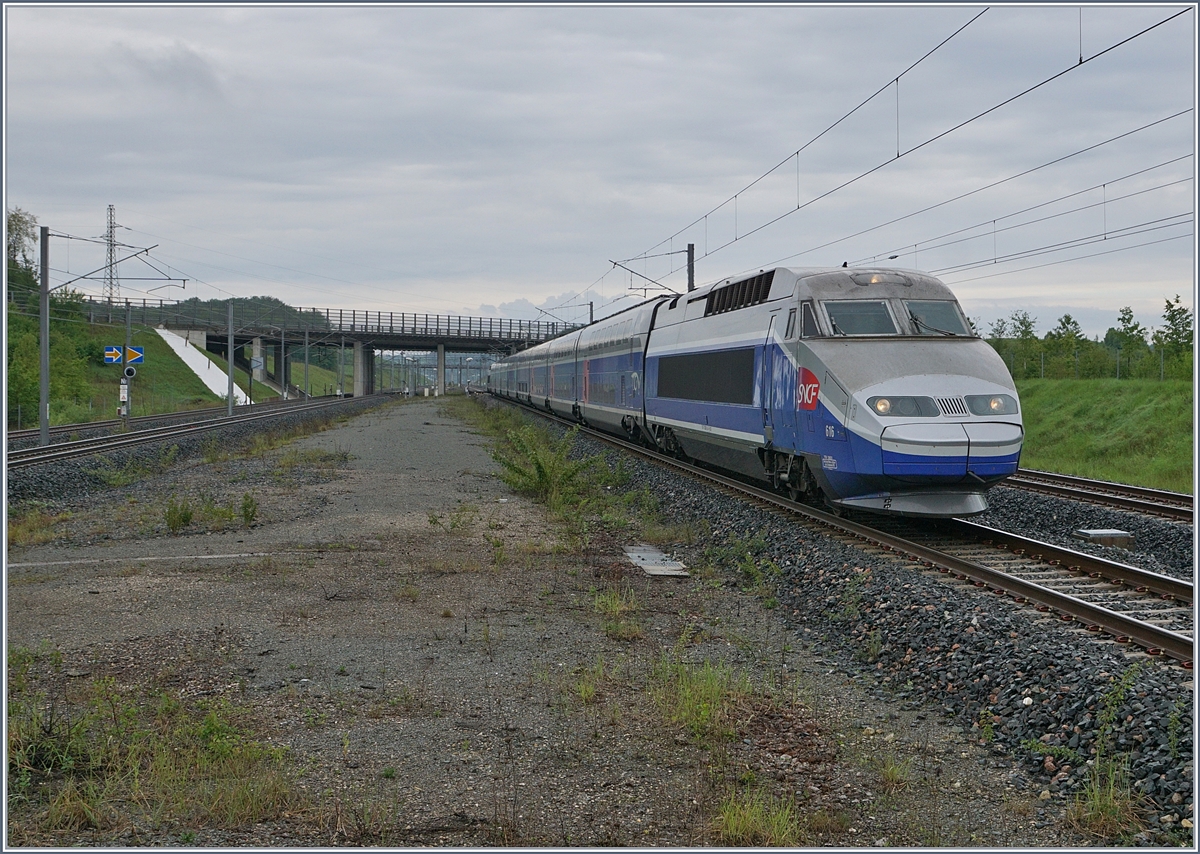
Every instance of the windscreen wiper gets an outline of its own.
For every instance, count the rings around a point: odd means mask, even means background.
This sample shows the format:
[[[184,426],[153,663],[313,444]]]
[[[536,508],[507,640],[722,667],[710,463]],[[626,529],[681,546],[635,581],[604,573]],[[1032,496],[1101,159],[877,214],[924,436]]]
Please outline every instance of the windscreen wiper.
[[[918,329],[922,327],[926,329],[946,336],[957,337],[958,334],[953,332],[941,329],[930,325],[919,318],[910,312],[910,318],[914,324]]]

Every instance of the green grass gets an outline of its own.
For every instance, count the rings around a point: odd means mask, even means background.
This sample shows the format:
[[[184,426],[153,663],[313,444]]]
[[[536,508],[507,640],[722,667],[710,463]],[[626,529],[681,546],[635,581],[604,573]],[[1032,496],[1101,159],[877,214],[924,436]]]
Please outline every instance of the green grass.
[[[715,821],[715,829],[722,845],[741,847],[795,847],[803,841],[803,828],[798,810],[791,800],[776,797],[761,790],[730,793],[719,805]]]
[[[255,380],[253,384],[253,391],[251,395],[252,402],[261,402],[281,396],[275,390]],[[198,350],[224,373],[228,372],[228,364],[225,358],[205,350]],[[247,392],[248,376],[245,371],[235,366],[235,383],[243,392]]]
[[[234,827],[282,818],[307,807],[307,799],[290,779],[285,751],[258,742],[246,727],[253,715],[221,699],[182,700],[170,690],[144,692],[119,686],[111,677],[64,689],[60,675],[65,663],[57,650],[16,648],[8,649],[7,720],[9,844],[68,843],[82,832],[116,832],[134,826]],[[35,674],[48,669],[52,676],[40,685]]]
[[[1032,380],[1018,381],[1026,435],[1020,463],[1024,467],[1189,493],[1193,493],[1193,390],[1191,382],[1178,380]]]
[[[710,749],[735,737],[735,709],[739,702],[754,693],[748,677],[743,673],[736,673],[728,665],[706,661],[699,665],[691,664],[667,657],[655,666],[653,674],[655,686],[652,693],[668,720],[685,727],[699,746]]]

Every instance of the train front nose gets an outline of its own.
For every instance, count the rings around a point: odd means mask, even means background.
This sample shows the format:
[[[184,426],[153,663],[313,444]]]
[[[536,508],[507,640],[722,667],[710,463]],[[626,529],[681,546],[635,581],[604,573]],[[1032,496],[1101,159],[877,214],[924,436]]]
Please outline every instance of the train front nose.
[[[989,422],[974,423],[960,422],[956,423],[911,423],[886,426],[881,433],[882,469],[884,475],[907,480],[955,480],[968,477],[983,481],[1011,475],[1016,472],[1023,435],[1022,428],[1017,424]]]

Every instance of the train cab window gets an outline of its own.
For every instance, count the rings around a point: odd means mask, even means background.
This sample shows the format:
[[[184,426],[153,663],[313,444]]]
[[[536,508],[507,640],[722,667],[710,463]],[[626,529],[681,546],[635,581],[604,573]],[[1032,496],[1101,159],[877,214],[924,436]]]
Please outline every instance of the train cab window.
[[[795,324],[796,310],[793,308],[789,310],[786,328],[785,339],[790,339],[794,336],[795,330]]]
[[[820,335],[812,302],[804,302],[802,306],[802,338],[818,337]]]
[[[834,335],[897,335],[897,328],[884,301],[851,300],[825,301],[824,306],[829,318]]]
[[[950,300],[935,300],[927,301],[905,300],[904,305],[914,326],[914,332],[919,335],[951,335],[955,336],[971,334],[955,302]]]

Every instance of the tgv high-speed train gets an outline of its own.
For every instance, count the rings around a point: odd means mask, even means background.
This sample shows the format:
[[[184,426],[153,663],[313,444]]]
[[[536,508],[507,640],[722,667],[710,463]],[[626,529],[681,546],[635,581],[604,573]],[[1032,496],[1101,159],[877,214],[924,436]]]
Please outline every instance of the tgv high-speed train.
[[[494,364],[487,383],[491,393],[550,410],[603,430],[637,438],[665,452],[768,481],[777,488],[840,508],[929,517],[973,515],[987,510],[986,489],[1016,471],[1024,436],[1017,391],[1003,360],[970,327],[952,292],[940,281],[917,271],[894,269],[775,269],[646,302]]]

